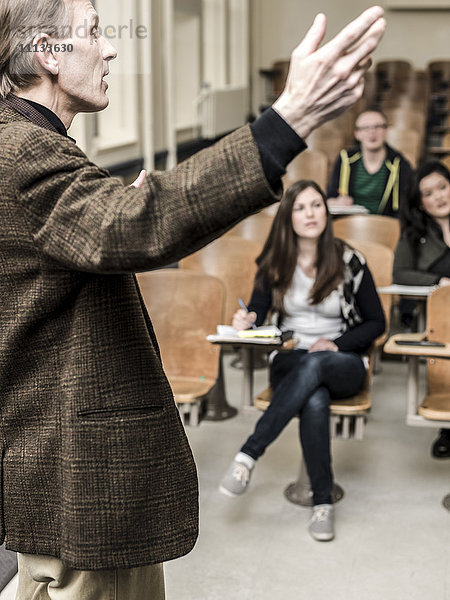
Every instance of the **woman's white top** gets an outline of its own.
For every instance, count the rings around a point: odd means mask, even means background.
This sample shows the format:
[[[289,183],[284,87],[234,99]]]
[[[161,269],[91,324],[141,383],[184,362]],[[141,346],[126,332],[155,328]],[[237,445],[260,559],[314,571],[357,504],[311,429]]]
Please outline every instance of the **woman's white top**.
[[[309,304],[309,295],[315,280],[309,277],[297,266],[290,286],[284,297],[285,316],[281,325],[283,330],[293,330],[298,340],[297,348],[308,349],[317,339],[322,338],[333,340],[340,336],[344,330],[344,321],[341,313],[340,298],[338,290],[332,291],[320,304],[314,305]]]

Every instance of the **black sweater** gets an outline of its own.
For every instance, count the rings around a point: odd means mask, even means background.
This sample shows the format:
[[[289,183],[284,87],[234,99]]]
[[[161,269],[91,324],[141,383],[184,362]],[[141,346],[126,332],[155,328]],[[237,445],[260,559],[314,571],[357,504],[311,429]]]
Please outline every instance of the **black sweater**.
[[[355,297],[355,303],[362,320],[360,324],[344,332],[334,340],[340,351],[362,353],[366,352],[377,337],[384,332],[386,325],[383,309],[371,274],[368,268],[365,264],[361,283]],[[268,286],[261,290],[254,288],[248,307],[248,311],[254,311],[257,315],[256,326],[263,324],[272,305],[272,291]]]

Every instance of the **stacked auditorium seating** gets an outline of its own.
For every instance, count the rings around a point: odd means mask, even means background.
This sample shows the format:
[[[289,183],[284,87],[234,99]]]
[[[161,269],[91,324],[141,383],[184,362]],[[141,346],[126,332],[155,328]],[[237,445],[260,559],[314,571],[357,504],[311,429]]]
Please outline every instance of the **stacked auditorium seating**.
[[[307,140],[310,151],[325,153],[328,160],[328,175],[340,148],[344,148],[352,145],[354,124],[359,113],[366,108],[377,106],[387,115],[389,126],[387,142],[397,149],[416,167],[422,159],[437,158],[450,165],[450,60],[439,60],[431,61],[426,70],[416,70],[408,60],[393,59],[380,61],[367,73],[364,95],[358,103],[339,117],[318,128]],[[283,89],[288,70],[289,61],[277,61],[270,70],[260,71],[268,83],[267,102],[264,106],[270,105]],[[309,179],[308,172],[303,165],[301,176]]]

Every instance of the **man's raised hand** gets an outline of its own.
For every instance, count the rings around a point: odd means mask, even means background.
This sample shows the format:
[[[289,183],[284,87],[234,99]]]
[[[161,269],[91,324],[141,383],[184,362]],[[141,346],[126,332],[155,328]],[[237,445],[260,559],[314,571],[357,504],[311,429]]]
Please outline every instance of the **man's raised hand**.
[[[386,25],[381,7],[375,6],[368,9],[348,25],[324,46],[320,47],[326,31],[326,19],[324,14],[317,15],[313,24],[300,44],[292,53],[290,67],[285,88],[281,95],[275,102],[273,107],[301,137],[307,137],[311,131],[324,122],[337,116],[357,101],[362,96],[364,85],[364,75],[371,64],[370,56],[377,46],[384,32]]]

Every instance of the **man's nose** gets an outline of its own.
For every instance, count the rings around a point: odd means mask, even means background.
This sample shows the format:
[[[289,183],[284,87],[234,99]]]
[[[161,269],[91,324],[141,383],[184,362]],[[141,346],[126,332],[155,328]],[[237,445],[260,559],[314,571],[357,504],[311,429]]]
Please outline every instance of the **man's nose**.
[[[104,60],[109,61],[114,60],[117,56],[117,51],[113,45],[104,37],[102,38],[103,46],[103,56]]]

